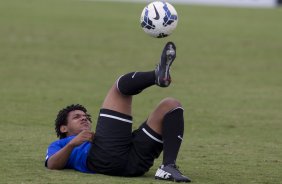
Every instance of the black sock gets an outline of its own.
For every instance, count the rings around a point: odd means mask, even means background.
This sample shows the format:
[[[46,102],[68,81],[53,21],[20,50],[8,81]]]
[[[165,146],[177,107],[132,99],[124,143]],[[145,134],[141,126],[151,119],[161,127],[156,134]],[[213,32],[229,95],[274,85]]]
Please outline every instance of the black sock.
[[[184,124],[183,109],[180,107],[166,114],[163,121],[163,130],[162,134],[163,140],[163,163],[164,165],[171,164],[176,164],[176,160],[181,144],[183,136],[184,126]]]
[[[142,90],[155,84],[155,71],[151,71],[149,72],[132,72],[124,75],[119,78],[117,85],[117,87],[122,94],[127,95],[135,95],[141,92]]]

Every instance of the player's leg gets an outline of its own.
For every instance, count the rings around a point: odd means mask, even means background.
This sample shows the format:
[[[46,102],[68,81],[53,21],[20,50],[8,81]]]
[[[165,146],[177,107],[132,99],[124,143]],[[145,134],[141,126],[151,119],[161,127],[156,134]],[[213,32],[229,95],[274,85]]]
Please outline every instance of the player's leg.
[[[167,98],[163,99],[149,116],[147,122],[148,126],[157,133],[161,135],[163,134],[163,123],[165,115],[172,111],[172,110],[180,108],[182,109],[180,102],[173,98]]]
[[[173,98],[164,98],[158,105],[150,115],[146,122],[141,125],[133,134],[133,147],[130,153],[129,160],[127,167],[127,175],[141,175],[148,171],[151,166],[153,165],[154,159],[159,157],[162,150],[163,152],[163,163],[156,173],[155,178],[160,179],[181,182],[187,182],[192,181],[187,177],[183,176],[176,166],[176,161],[183,137],[184,127],[183,109],[179,101]]]
[[[134,95],[139,94],[142,90],[155,84],[155,71],[150,71],[148,72],[132,72],[124,75],[119,78],[109,91],[102,105],[102,108],[107,109],[108,109],[129,115],[131,115],[132,97]]]
[[[163,49],[161,57],[160,62],[155,70],[150,71],[146,72],[134,72],[128,73],[120,77],[112,87],[108,93],[103,103],[102,108],[108,109],[123,113],[129,115],[131,115],[132,96],[138,94],[147,88],[155,84],[161,87],[166,87],[170,85],[171,80],[169,72],[170,67],[172,63],[176,57],[176,47],[172,42],[168,42]]]
[[[177,156],[183,139],[184,127],[184,121],[183,112],[184,110],[181,105],[180,102],[175,99],[171,98],[167,98],[162,100],[152,113],[150,115],[147,121],[148,127],[158,134],[162,136],[163,148],[163,163],[157,171],[155,177],[156,179],[160,179],[176,181],[181,182],[188,182],[192,181],[187,177],[185,176],[177,169],[176,162]],[[154,135],[150,135],[149,131],[145,132],[148,136],[152,136],[154,139]]]

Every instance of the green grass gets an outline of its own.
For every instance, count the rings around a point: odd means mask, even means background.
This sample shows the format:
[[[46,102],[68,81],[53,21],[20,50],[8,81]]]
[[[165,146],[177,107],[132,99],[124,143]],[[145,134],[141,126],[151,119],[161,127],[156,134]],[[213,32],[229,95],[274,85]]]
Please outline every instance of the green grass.
[[[56,139],[53,122],[58,110],[71,103],[81,103],[87,107],[95,120],[103,98],[117,76],[130,71],[144,71],[153,69],[159,58],[160,53],[165,42],[173,40],[178,48],[178,57],[172,68],[173,83],[170,88],[162,89],[156,87],[150,88],[134,99],[134,128],[138,127],[162,97],[171,96],[179,99],[184,107],[186,120],[185,138],[178,159],[178,164],[183,172],[193,179],[193,183],[205,184],[209,183],[218,184],[249,183],[274,184],[282,182],[282,67],[282,26],[281,21],[282,9],[252,9],[175,5],[180,18],[178,27],[170,37],[163,39],[155,39],[145,35],[139,25],[139,16],[145,4],[137,4],[98,2],[86,2],[74,0],[2,0],[0,4],[0,102],[1,106],[0,117],[0,183],[23,184],[36,183],[40,184],[109,183],[165,183],[152,178],[162,159],[158,159],[153,167],[145,176],[136,178],[127,178],[85,174],[73,171],[52,171],[44,168],[45,151],[50,142]]]

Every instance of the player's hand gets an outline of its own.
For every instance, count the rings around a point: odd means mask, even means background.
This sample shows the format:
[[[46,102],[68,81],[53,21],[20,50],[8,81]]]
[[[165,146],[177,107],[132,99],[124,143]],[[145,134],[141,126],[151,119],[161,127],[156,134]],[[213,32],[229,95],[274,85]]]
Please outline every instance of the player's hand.
[[[94,136],[94,132],[92,132],[88,130],[84,130],[81,132],[74,138],[69,142],[69,144],[75,147],[78,146],[87,141],[92,142]]]

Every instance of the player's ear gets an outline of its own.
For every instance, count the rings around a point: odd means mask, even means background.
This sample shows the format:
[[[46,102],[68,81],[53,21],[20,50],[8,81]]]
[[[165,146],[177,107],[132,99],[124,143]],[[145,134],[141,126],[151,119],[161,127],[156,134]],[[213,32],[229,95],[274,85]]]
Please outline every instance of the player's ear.
[[[68,129],[66,125],[61,125],[60,128],[60,132],[63,133],[67,133],[68,131]]]

